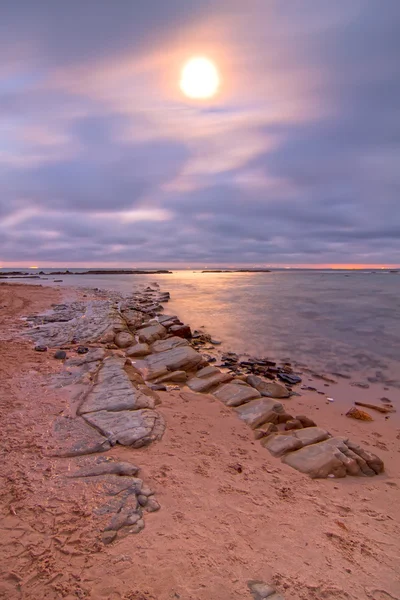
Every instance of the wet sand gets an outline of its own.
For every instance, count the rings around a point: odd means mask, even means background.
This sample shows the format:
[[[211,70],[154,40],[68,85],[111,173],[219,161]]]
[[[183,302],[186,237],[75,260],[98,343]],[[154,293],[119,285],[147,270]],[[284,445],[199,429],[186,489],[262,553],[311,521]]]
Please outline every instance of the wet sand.
[[[32,344],[19,337],[25,326],[19,317],[48,309],[51,303],[78,296],[81,292],[20,285],[0,285],[0,404],[2,431],[0,550],[0,597],[11,599],[103,598],[113,600],[213,600],[250,599],[246,581],[254,578],[274,583],[286,599],[301,600],[329,598],[387,600],[400,598],[399,492],[400,432],[397,413],[386,417],[373,411],[374,422],[355,421],[346,417],[341,402],[329,403],[314,391],[283,401],[288,412],[305,413],[334,434],[347,435],[379,455],[385,461],[385,473],[378,477],[312,480],[275,459],[253,439],[253,432],[213,396],[199,395],[186,402],[178,392],[160,393],[162,403],[158,408],[167,422],[163,440],[140,450],[117,446],[106,454],[139,464],[144,478],[155,491],[162,510],[147,517],[144,531],[105,548],[99,541],[99,529],[92,511],[99,499],[81,482],[72,483],[63,476],[71,470],[72,460],[46,457],[48,433],[56,416],[70,411],[67,393],[47,387],[48,376],[62,370],[62,364],[52,358],[52,353],[36,353]],[[325,390],[362,396],[364,401],[377,403],[370,390],[352,389],[345,380]],[[313,384],[324,389],[323,383]]]

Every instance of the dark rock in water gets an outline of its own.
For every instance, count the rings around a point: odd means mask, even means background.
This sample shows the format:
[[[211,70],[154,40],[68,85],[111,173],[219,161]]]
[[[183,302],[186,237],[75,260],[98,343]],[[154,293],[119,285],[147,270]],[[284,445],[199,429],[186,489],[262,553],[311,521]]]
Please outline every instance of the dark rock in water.
[[[46,352],[48,350],[47,346],[42,345],[38,345],[34,347],[35,351],[40,352]]]
[[[190,339],[192,336],[191,330],[189,325],[171,325],[173,326],[169,327],[169,332],[173,334],[175,336],[187,339]]]
[[[59,360],[63,360],[66,359],[67,355],[67,353],[63,350],[57,350],[54,355],[54,359],[55,358]]]
[[[294,385],[299,383],[302,381],[301,377],[295,374],[291,373],[279,372],[278,374],[278,378],[282,381],[291,385]]]
[[[77,349],[77,353],[80,354],[85,354],[89,352],[89,348],[83,346],[79,346]]]

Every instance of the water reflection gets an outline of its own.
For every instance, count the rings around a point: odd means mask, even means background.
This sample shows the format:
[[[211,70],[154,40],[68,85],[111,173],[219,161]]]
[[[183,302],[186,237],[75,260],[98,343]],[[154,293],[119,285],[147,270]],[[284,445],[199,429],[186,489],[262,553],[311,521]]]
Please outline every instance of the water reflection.
[[[288,271],[265,273],[208,273],[177,271],[170,275],[110,276],[65,276],[62,285],[96,287],[129,293],[139,286],[145,286],[156,280],[163,290],[170,290],[172,299],[166,310],[177,314],[194,328],[204,326],[213,336],[222,340],[226,349],[279,359],[288,358],[326,370],[362,370],[377,378],[382,371],[389,378],[399,378],[398,369],[400,358],[400,276],[383,273],[370,274],[363,272]],[[47,285],[54,283],[50,280],[39,282]]]

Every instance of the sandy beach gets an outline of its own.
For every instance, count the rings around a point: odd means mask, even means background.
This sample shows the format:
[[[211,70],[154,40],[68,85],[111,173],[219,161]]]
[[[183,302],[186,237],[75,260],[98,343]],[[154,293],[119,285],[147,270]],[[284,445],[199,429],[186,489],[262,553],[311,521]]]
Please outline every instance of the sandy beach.
[[[400,424],[398,413],[382,414],[367,409],[374,421],[359,421],[346,417],[342,403],[319,402],[315,393],[295,387],[299,394],[280,400],[290,415],[304,414],[334,436],[346,436],[384,461],[384,472],[373,477],[356,477],[313,479],[275,458],[254,437],[254,433],[233,411],[211,393],[195,394],[180,382],[154,394],[139,387],[149,401],[146,410],[157,410],[166,428],[151,444],[135,448],[117,443],[102,455],[55,456],[54,423],[59,419],[76,419],[81,389],[88,382],[76,379],[73,365],[68,383],[66,362],[54,359],[54,349],[37,353],[24,317],[45,313],[53,306],[107,299],[105,293],[5,283],[0,285],[0,405],[2,429],[0,479],[1,496],[0,529],[0,599],[48,600],[82,598],[116,600],[227,600],[251,598],[247,582],[254,579],[269,583],[287,600],[396,600],[400,599],[399,454]],[[108,515],[102,508],[105,488],[102,480],[69,477],[79,469],[92,467],[95,456],[107,461],[138,465],[140,477],[162,509],[144,514],[145,527],[139,533],[118,537],[107,544],[102,534]],[[335,387],[336,396],[349,397],[349,408],[355,400],[378,404],[372,390],[355,388],[343,379]],[[125,351],[102,341],[108,359],[125,361]],[[76,357],[75,345],[65,344],[68,359]],[[312,385],[312,378],[305,374],[302,384]],[[127,371],[134,384],[139,379]]]

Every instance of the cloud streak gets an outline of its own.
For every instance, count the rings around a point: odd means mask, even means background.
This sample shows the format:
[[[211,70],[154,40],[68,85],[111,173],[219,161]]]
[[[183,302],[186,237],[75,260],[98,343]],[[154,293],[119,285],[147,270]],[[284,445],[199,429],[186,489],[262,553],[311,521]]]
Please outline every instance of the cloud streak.
[[[153,265],[376,263],[400,264],[400,213],[398,209],[400,161],[400,80],[398,71],[400,10],[398,0],[386,0],[385,6],[367,1],[294,0],[289,3],[226,0],[189,3],[185,0],[154,0],[140,4],[122,0],[115,5],[101,0],[63,4],[48,1],[13,3],[7,1],[0,28],[0,265],[29,263]],[[212,56],[221,69],[223,87],[215,100],[201,104],[182,98],[178,87],[180,67],[189,56],[201,53]]]

